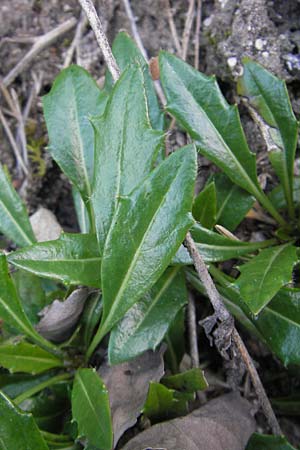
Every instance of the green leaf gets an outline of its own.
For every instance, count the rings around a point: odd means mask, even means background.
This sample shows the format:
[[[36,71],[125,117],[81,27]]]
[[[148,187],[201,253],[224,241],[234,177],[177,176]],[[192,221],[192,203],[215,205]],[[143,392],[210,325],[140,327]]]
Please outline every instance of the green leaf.
[[[94,141],[93,130],[89,120],[89,116],[100,114],[103,112],[107,99],[107,94],[101,91],[87,71],[80,67],[73,65],[63,70],[57,77],[49,94],[43,97],[43,102],[44,114],[48,131],[50,143],[49,150],[52,156],[67,176],[77,188],[86,204],[88,205],[91,194],[91,183],[94,166]]]
[[[101,261],[95,235],[83,234],[70,234],[64,233],[56,240],[39,243],[25,249],[11,253],[8,257],[9,262],[15,266],[33,273],[39,276],[59,280],[69,284],[80,284],[93,287],[100,287],[100,267]]]
[[[164,126],[164,116],[160,108],[153,84],[148,65],[133,39],[125,32],[119,32],[114,41],[112,47],[112,51],[115,57],[119,67],[122,72],[130,64],[137,62],[141,65],[144,75],[145,92],[148,104],[150,121],[153,128],[159,130],[163,130]],[[106,72],[105,88],[109,91],[112,87],[113,81],[109,71]]]
[[[285,366],[295,364],[300,365],[300,349],[299,345],[300,337],[300,289],[294,289],[282,288],[260,314],[254,323],[264,337],[268,345],[271,349],[283,362]]]
[[[253,205],[255,200],[252,195],[249,194],[244,190],[240,188],[229,179],[224,173],[216,173],[213,178],[215,184],[217,203],[216,223],[222,225],[230,231],[234,231],[236,228],[244,218],[246,214],[251,208]]]
[[[254,115],[257,119],[262,131],[263,136],[266,142],[269,158],[283,186],[290,215],[294,217],[293,194],[293,178],[295,153],[297,144],[298,124],[292,110],[285,82],[280,80],[260,65],[245,57],[243,61],[244,67],[243,74],[238,83],[238,93],[243,96],[247,97],[250,105],[250,111],[253,111]]]
[[[102,297],[99,291],[91,294],[87,300],[81,321],[82,327],[82,336],[85,347],[87,349],[91,341],[94,331],[100,320],[102,312]]]
[[[240,291],[243,300],[254,314],[258,314],[263,309],[279,290],[283,286],[291,280],[293,267],[297,260],[296,248],[290,243],[278,246],[263,250],[249,262],[239,267],[241,274],[235,284]]]
[[[0,316],[6,324],[15,328],[39,344],[41,344],[47,348],[56,349],[54,345],[50,343],[40,336],[35,330],[28,319],[23,309],[17,294],[16,289],[8,273],[8,268],[5,256],[0,254],[0,277],[1,281],[0,286]]]
[[[180,267],[174,267],[167,270],[164,274],[148,293],[126,313],[124,317],[111,332],[109,344],[109,360],[111,364],[119,364],[137,356],[149,349],[155,350],[155,349],[163,339],[171,323],[174,319],[178,311],[187,301],[187,294],[184,277],[179,271]]]
[[[196,154],[193,146],[187,146],[175,152],[155,169],[128,197],[122,198],[114,219],[106,244],[103,256],[102,268],[103,314],[100,326],[88,352],[88,357],[100,341],[136,302],[146,293],[162,274],[172,259],[184,238],[187,231],[193,222],[190,214],[196,173]]]
[[[76,420],[78,427],[78,437],[85,437],[90,445],[94,445],[97,449],[106,450],[111,450],[113,442],[112,426],[110,414],[110,410],[108,392],[101,378],[94,369],[79,369],[76,373],[72,393],[72,411],[73,419]]]
[[[62,367],[64,362],[52,354],[37,346],[23,341],[15,343],[5,343],[0,346],[0,365],[11,371],[9,372],[21,372],[30,373],[33,375],[38,374],[55,367]]]
[[[0,231],[19,246],[24,246],[29,245],[35,242],[35,238],[31,226],[26,209],[21,199],[13,187],[9,178],[0,163],[0,187],[1,185],[0,194]]]
[[[14,449],[23,450],[49,450],[31,414],[24,413],[12,403],[10,399],[0,392],[0,450],[10,450]]]
[[[193,393],[197,391],[206,389],[208,386],[207,382],[205,378],[202,370],[198,368],[193,368],[185,372],[163,378],[162,381],[163,384],[170,389],[174,389],[178,390],[182,392]]]
[[[173,373],[177,373],[179,370],[179,366],[185,352],[185,308],[179,309],[179,311],[170,326],[165,336],[165,341],[167,345],[167,349],[164,355],[164,359],[169,367]]]
[[[281,184],[277,186],[269,193],[269,195],[268,196],[270,200],[277,209],[282,209],[286,208],[286,200],[283,189],[282,185]],[[300,177],[298,176],[294,178],[293,194],[294,198],[293,198],[295,205],[299,206],[300,200]]]
[[[196,220],[201,223],[203,227],[210,229],[215,225],[216,221],[216,191],[214,181],[205,186],[204,188],[194,200],[193,209],[193,215]]]
[[[254,433],[251,437],[245,450],[297,450],[290,445],[284,436],[279,436],[265,435]]]
[[[31,323],[36,324],[39,320],[38,314],[46,305],[46,296],[44,291],[42,287],[41,280],[35,275],[22,270],[18,270],[14,272],[13,271],[12,275],[18,294],[25,312]]]
[[[272,245],[277,241],[273,240],[268,240],[260,242],[245,242],[228,238],[205,228],[198,224],[193,226],[191,231],[197,247],[205,261],[210,262],[224,261],[230,259],[239,257],[256,251],[264,247]]]
[[[277,413],[281,415],[294,416],[299,416],[300,414],[300,397],[299,390],[295,392],[293,390],[293,392],[291,396],[283,397],[272,398],[271,401],[273,407],[276,412]]]
[[[169,389],[160,383],[150,382],[148,396],[143,409],[143,413],[149,418],[153,421],[158,421],[170,419],[187,413],[187,403],[185,398],[181,399],[176,397],[176,393],[173,389]]]
[[[76,213],[77,219],[80,229],[81,233],[89,233],[90,229],[90,223],[87,209],[84,203],[78,190],[73,186],[72,190],[72,194]]]
[[[162,145],[163,133],[152,129],[149,118],[145,94],[144,78],[141,67],[135,64],[127,68],[123,73],[113,89],[104,113],[101,117],[92,119],[95,133],[95,175],[91,200],[94,209],[97,237],[102,254],[107,235],[115,212],[121,197],[129,194],[150,172],[156,159],[159,147]]]
[[[32,376],[32,375],[22,373],[14,374],[6,373],[0,373],[0,387],[3,392],[8,396],[13,399],[24,393],[26,391],[53,377],[53,373],[49,372],[44,373],[41,375]]]
[[[257,180],[255,155],[250,152],[242,129],[238,112],[236,105],[229,105],[223,96],[214,77],[209,77],[200,73],[185,62],[166,52],[160,52],[160,68],[161,80],[167,101],[167,109],[196,142],[199,151],[221,168],[232,181],[247,191],[263,204],[279,223],[285,225],[284,221],[263,193]]]

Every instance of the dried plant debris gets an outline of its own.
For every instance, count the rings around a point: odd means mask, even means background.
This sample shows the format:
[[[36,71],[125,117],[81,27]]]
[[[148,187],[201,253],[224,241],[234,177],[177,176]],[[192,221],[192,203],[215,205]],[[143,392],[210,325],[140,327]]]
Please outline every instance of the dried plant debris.
[[[106,362],[100,367],[98,371],[104,382],[109,392],[110,403],[114,434],[114,447],[122,435],[127,429],[135,424],[137,419],[141,412],[147,396],[150,381],[159,381],[162,377],[164,373],[164,365],[163,360],[164,346],[158,351],[147,351],[140,356],[128,362],[109,367]]]
[[[159,448],[171,450],[176,450],[180,449],[189,450],[244,450],[247,443],[251,435],[255,430],[255,422],[251,414],[251,406],[249,402],[236,393],[232,393],[220,397],[211,401],[203,407],[182,418],[178,418],[170,421],[158,424],[150,428],[129,441],[122,450],[137,450],[153,448]]]
[[[54,342],[61,342],[67,339],[71,334],[82,312],[86,300],[90,292],[89,288],[80,288],[73,291],[71,295],[64,301],[55,300],[52,304],[44,308],[40,313],[42,318],[36,327],[37,331],[45,338]]]

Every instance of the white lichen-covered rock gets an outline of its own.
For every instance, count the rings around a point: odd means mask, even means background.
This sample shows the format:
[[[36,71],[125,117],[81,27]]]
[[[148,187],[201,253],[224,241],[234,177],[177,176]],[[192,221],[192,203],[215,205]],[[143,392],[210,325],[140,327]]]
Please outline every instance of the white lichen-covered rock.
[[[31,226],[34,232],[36,238],[38,242],[41,242],[58,239],[62,231],[63,231],[54,214],[49,210],[45,208],[41,207],[30,217]]]

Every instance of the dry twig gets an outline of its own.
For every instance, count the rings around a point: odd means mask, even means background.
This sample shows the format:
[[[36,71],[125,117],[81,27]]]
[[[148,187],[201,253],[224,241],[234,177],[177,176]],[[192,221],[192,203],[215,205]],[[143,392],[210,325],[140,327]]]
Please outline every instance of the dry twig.
[[[102,51],[106,63],[114,81],[117,81],[120,75],[120,70],[113,55],[101,21],[91,0],[79,0],[80,5],[86,14],[90,24],[95,34],[98,44]]]
[[[273,433],[277,435],[282,434],[277,420],[270,403],[253,362],[241,338],[234,325],[233,319],[231,315],[226,309],[209,273],[204,261],[199,253],[190,233],[188,233],[185,240],[185,245],[192,259],[200,280],[205,288],[208,297],[214,309],[214,315],[210,318],[210,332],[214,326],[217,325],[219,331],[213,333],[215,338],[219,338],[223,334],[221,329],[224,324],[232,323],[231,329],[227,329],[229,339],[233,341],[238,352],[239,357],[246,366],[262,408],[267,418]],[[220,349],[220,345],[225,343],[215,342],[217,347]],[[228,346],[225,350],[229,350]],[[224,355],[221,348],[222,355]],[[208,324],[209,320],[205,323]]]
[[[192,293],[189,293],[188,312],[188,321],[189,333],[190,353],[192,361],[192,367],[196,368],[200,368],[199,357],[198,343],[197,332],[197,327],[196,310],[195,301],[194,297]]]
[[[71,64],[74,53],[76,49],[79,44],[81,37],[88,23],[86,15],[85,15],[82,10],[81,15],[79,21],[77,25],[74,37],[72,42],[66,53],[66,54],[63,66],[65,68],[69,66]]]
[[[52,43],[63,34],[68,31],[76,25],[76,18],[72,17],[54,29],[42,36],[36,38],[35,42],[31,48],[19,62],[5,77],[2,82],[5,87],[9,86],[15,79],[29,64],[39,53]]]
[[[17,145],[8,123],[5,118],[0,108],[0,120],[7,136],[13,150],[16,159],[17,165],[17,169],[22,168],[23,172],[27,175],[28,175],[28,170],[24,162],[19,149]]]
[[[165,4],[167,15],[169,25],[171,33],[174,43],[178,55],[181,55],[182,51],[181,45],[177,31],[176,26],[174,22],[173,12],[170,6],[170,4],[169,0],[165,0]]]
[[[190,36],[192,26],[194,17],[194,14],[195,0],[190,0],[189,2],[189,6],[188,10],[182,38],[182,49],[181,56],[184,61],[186,60],[187,55]]]
[[[200,47],[199,43],[200,37],[200,28],[201,24],[202,8],[202,0],[197,0],[197,5],[196,20],[195,37],[194,52],[195,50],[194,61],[194,66],[198,71],[199,67],[199,51]]]

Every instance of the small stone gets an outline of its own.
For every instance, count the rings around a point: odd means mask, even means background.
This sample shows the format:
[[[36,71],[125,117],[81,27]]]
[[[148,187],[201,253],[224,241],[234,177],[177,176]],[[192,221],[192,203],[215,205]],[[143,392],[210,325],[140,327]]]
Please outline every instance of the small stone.
[[[34,214],[30,216],[30,221],[33,231],[38,242],[41,242],[58,239],[62,231],[63,231],[54,214],[49,210],[45,208],[41,207]]]
[[[212,16],[210,16],[206,18],[203,22],[204,27],[209,27],[211,25],[212,21]]]
[[[256,38],[255,44],[255,48],[258,50],[262,50],[264,48],[265,42],[263,39],[258,38],[257,40]]]
[[[264,51],[263,53],[262,51],[262,55],[264,58],[268,58],[269,56],[269,52],[268,51]]]
[[[229,57],[227,61],[227,63],[230,68],[234,68],[236,65],[237,63],[237,59],[234,55],[233,57]]]

